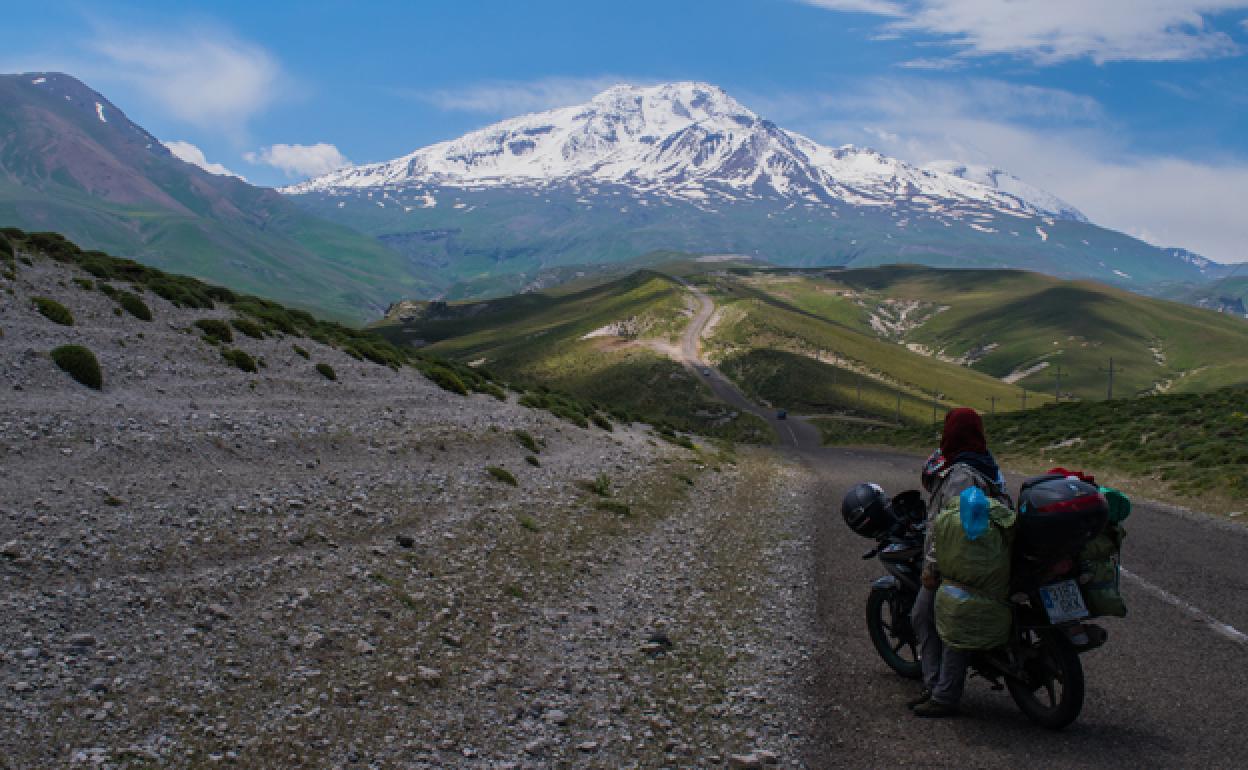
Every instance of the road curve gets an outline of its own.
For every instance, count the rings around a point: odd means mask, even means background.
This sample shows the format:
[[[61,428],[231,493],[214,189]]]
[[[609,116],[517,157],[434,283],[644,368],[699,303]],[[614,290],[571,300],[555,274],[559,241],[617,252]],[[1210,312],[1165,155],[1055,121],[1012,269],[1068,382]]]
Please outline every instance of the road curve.
[[[717,398],[742,411],[751,413],[767,421],[773,429],[780,445],[800,449],[813,449],[821,446],[821,436],[817,428],[799,417],[777,418],[775,409],[767,409],[751,401],[725,376],[716,368],[702,359],[701,352],[701,338],[715,310],[714,302],[705,292],[677,278],[698,301],[698,307],[682,335],[680,349],[682,363],[693,373],[705,381]]]

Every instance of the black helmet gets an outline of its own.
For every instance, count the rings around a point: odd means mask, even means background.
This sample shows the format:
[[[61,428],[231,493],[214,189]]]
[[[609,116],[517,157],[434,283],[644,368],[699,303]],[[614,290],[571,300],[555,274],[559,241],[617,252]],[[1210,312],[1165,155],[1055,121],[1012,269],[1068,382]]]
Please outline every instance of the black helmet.
[[[882,488],[877,484],[863,482],[851,488],[845,496],[842,505],[842,514],[848,526],[859,535],[871,538],[877,538],[890,530],[896,522],[896,517]]]

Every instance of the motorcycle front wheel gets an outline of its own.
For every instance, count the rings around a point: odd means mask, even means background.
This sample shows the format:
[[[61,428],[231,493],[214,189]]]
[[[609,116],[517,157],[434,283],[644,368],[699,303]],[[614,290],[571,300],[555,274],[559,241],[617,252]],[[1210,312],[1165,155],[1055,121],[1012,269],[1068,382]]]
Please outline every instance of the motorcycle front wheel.
[[[910,620],[910,613],[913,606],[914,597],[907,598],[903,593],[895,589],[873,588],[869,596],[866,609],[866,619],[870,638],[879,655],[887,665],[903,677],[914,679],[921,679],[921,668],[916,640]]]
[[[1041,632],[1027,631],[1020,637],[1018,653],[1022,659],[1025,681],[1012,677],[1005,679],[1011,696],[1020,709],[1032,721],[1049,729],[1059,730],[1073,722],[1078,716],[1083,705],[1085,685],[1081,663],[1077,652],[1061,631],[1054,629]]]

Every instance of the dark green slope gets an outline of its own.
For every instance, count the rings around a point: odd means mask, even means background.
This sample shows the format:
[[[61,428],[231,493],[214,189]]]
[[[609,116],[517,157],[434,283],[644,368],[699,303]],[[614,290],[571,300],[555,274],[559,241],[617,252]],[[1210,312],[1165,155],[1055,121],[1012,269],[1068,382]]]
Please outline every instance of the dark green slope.
[[[83,246],[125,255],[160,268],[183,273],[357,322],[379,317],[390,302],[403,296],[428,295],[435,290],[408,261],[372,238],[310,214],[275,191],[209,173],[175,158],[157,139],[131,121],[105,98],[68,75],[38,73],[0,76],[0,225],[61,232]]]

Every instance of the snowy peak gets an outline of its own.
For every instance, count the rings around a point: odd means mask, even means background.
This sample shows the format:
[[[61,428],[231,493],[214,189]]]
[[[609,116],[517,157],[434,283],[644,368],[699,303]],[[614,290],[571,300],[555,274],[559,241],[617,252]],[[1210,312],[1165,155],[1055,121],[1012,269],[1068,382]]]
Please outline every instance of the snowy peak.
[[[1088,221],[1085,215],[1073,206],[1053,195],[1033,186],[998,168],[962,164],[955,161],[937,161],[923,166],[925,170],[955,176],[1012,195],[1040,210],[1049,212],[1060,218],[1083,222]]]
[[[468,187],[528,187],[552,185],[603,184],[622,185],[642,193],[701,203],[770,198],[805,205],[907,206],[955,218],[987,210],[1022,216],[1040,216],[1083,220],[1082,214],[1058,199],[1001,172],[984,175],[963,167],[960,174],[937,168],[922,169],[869,150],[848,146],[831,149],[760,117],[714,85],[698,82],[679,82],[648,86],[616,85],[583,104],[513,118],[387,162],[344,169],[282,190],[292,194],[315,192],[339,194],[373,188]]]

